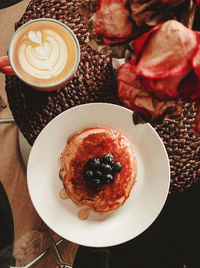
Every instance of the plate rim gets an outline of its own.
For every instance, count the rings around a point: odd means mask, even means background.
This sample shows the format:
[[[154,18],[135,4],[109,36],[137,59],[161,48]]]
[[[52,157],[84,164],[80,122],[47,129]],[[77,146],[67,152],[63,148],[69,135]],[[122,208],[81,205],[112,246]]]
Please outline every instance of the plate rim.
[[[82,106],[98,106],[96,105],[103,106],[107,106],[107,105],[122,109],[132,113],[133,115],[133,111],[125,107],[116,104],[101,102],[97,102],[99,103],[88,103],[75,106],[64,111],[59,114],[52,119],[47,124],[41,131],[35,140],[31,149],[28,160],[27,167],[26,176],[27,174],[27,182],[29,195],[35,210],[43,222],[52,230],[60,236],[69,241],[77,244],[83,246],[95,247],[99,248],[113,246],[119,245],[134,239],[141,234],[151,226],[158,217],[162,210],[166,202],[169,193],[170,183],[170,163],[167,151],[165,146],[161,138],[154,128],[148,123],[145,123],[151,130],[156,136],[160,143],[164,152],[165,157],[167,161],[165,162],[167,163],[168,175],[167,173],[168,181],[167,186],[165,190],[165,194],[162,199],[163,200],[162,205],[159,209],[159,212],[151,223],[145,228],[132,238],[124,239],[123,241],[116,243],[113,244],[112,242],[105,245],[98,245],[95,243],[81,243],[77,241],[73,241],[72,239],[62,236],[62,234],[58,231],[51,227],[51,224],[47,222],[43,218],[42,216],[36,207],[34,203],[33,197],[31,193],[30,187],[30,183],[28,178],[28,174],[30,170],[30,160],[32,157],[32,153],[38,141],[43,134],[50,125],[56,120],[60,117],[65,116],[62,114],[65,114],[69,112],[77,109],[81,109]],[[113,128],[112,125],[111,128]]]

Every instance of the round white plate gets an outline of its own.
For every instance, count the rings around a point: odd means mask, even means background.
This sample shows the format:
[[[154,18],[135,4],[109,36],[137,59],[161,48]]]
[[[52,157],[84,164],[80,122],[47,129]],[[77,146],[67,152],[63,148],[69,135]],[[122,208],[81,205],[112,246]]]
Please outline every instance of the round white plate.
[[[81,105],[70,109],[60,114],[51,121],[41,132],[35,142],[31,150],[28,162],[27,171],[27,176],[29,193],[36,210],[42,219],[51,229],[62,237],[77,244],[94,247],[103,247],[116,245],[127,241],[139,235],[151,225],[162,209],[167,197],[170,183],[170,169],[168,157],[164,146],[160,138],[154,129],[148,124],[141,124],[134,126],[132,118],[132,111],[117,105],[102,103],[94,103]],[[59,192],[63,187],[59,175],[60,164],[59,160],[61,152],[65,149],[67,138],[76,132],[92,126],[100,126],[111,127],[127,137],[135,146],[138,167],[137,180],[128,199],[122,207],[111,213],[103,215],[92,212],[87,220],[80,220],[77,215],[80,209],[69,199],[64,200],[59,197]]]

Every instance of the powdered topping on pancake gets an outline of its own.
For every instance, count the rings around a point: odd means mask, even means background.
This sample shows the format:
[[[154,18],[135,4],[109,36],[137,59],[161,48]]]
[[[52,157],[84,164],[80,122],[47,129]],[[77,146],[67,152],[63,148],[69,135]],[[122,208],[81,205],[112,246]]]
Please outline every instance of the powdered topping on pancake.
[[[137,169],[137,165],[134,150],[134,146],[127,138],[111,128],[101,127],[95,127],[91,128],[88,128],[79,133],[78,133],[71,137],[69,142],[61,155],[61,169],[60,176],[63,182],[64,186],[70,197],[78,206],[80,206],[91,209],[98,212],[105,212],[112,211],[122,206],[129,196],[136,179]],[[96,191],[90,188],[84,178],[84,168],[89,159],[95,157],[102,159],[105,154],[110,154],[114,157],[115,161],[120,163],[122,167],[120,171],[115,173],[113,182],[104,185]]]

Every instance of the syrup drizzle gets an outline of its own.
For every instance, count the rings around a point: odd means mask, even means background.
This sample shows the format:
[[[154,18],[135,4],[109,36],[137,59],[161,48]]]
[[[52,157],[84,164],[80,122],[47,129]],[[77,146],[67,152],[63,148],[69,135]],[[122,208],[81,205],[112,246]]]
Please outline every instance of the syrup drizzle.
[[[73,134],[69,136],[67,140],[67,146],[71,141],[71,140],[74,136],[74,134]]]
[[[81,221],[82,220],[86,220],[89,216],[89,209],[81,209],[80,211],[79,209],[78,216]]]
[[[69,196],[65,189],[66,188],[62,188],[59,193],[59,194],[62,199],[69,199]]]

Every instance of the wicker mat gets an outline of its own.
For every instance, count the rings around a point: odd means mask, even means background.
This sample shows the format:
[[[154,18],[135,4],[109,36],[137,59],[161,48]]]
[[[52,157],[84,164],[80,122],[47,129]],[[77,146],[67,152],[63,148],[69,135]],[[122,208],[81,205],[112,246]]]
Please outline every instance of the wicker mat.
[[[98,102],[107,102],[121,105],[117,97],[117,83],[112,68],[111,59],[103,55],[100,55],[95,51],[86,45],[85,42],[88,32],[84,25],[81,17],[79,13],[78,5],[81,1],[73,0],[48,0],[44,1],[36,0],[32,0],[28,6],[22,18],[16,25],[16,29],[29,20],[43,17],[57,19],[69,26],[76,35],[79,41],[81,49],[81,55],[80,64],[77,72],[72,81],[66,86],[55,92],[41,92],[34,90],[22,82],[15,76],[6,76],[6,89],[10,108],[17,123],[21,131],[30,144],[32,145],[40,132],[48,122],[61,112],[73,106],[85,103]],[[198,180],[200,171],[200,137],[196,137],[192,130],[192,124],[196,111],[194,105],[186,103],[180,120],[176,122],[166,121],[163,124],[155,126],[155,128],[163,140],[169,156],[171,168],[171,180],[170,193],[174,193],[178,191],[182,191],[190,187],[194,182]]]

